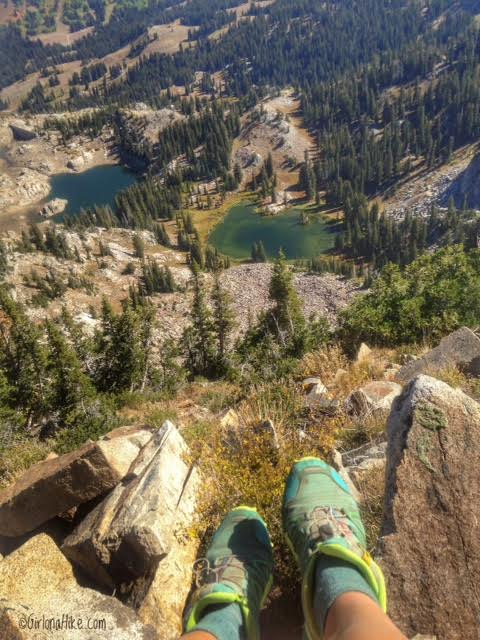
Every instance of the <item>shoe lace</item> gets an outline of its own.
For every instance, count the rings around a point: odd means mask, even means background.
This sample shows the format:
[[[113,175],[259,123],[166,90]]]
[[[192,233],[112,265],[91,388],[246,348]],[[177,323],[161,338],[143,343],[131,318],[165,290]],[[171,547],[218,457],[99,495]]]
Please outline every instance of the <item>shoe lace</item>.
[[[313,549],[317,547],[318,543],[327,541],[332,538],[337,537],[346,539],[352,548],[363,553],[363,550],[359,542],[355,528],[355,524],[348,516],[343,509],[339,510],[329,506],[323,507],[315,507],[310,513],[306,514],[306,523],[308,530],[309,547]]]
[[[215,564],[212,565],[208,558],[204,557],[197,559],[193,567],[193,573],[195,585],[198,589],[206,585],[220,583],[227,581],[236,585],[237,587],[242,588],[242,584],[245,574],[245,567],[244,563],[234,556],[229,556],[215,560]]]

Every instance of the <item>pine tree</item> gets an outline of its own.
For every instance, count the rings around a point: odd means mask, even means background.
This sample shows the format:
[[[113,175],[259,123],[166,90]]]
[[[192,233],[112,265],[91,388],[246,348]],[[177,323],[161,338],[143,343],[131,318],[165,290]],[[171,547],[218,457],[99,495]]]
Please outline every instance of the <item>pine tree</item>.
[[[199,240],[195,240],[190,247],[190,265],[196,264],[199,268],[203,270],[205,266],[205,260],[203,250],[201,244]]]
[[[101,390],[111,392],[132,391],[138,389],[142,390],[146,384],[149,374],[152,344],[152,334],[154,322],[154,310],[152,306],[147,304],[133,308],[131,304],[126,304],[121,314],[115,315],[110,305],[104,299],[102,309],[102,328],[97,340],[98,367],[97,374],[97,384]]]
[[[143,239],[139,234],[135,234],[133,237],[133,244],[134,252],[136,257],[142,259],[145,257],[145,244]]]
[[[8,251],[6,246],[4,242],[0,240],[0,280],[3,280],[7,274],[10,268],[9,265],[8,255]]]
[[[273,161],[271,152],[268,153],[267,159],[265,163],[265,168],[266,174],[268,178],[272,178],[273,174]]]
[[[192,324],[184,330],[182,341],[186,367],[192,376],[200,375],[209,376],[215,371],[215,333],[211,313],[207,305],[204,285],[198,265],[194,262],[192,266],[193,296],[191,308]]]
[[[305,325],[305,319],[301,308],[301,304],[293,284],[293,275],[287,264],[285,254],[280,250],[278,256],[275,262],[269,289],[269,293],[270,299],[275,303],[270,315],[272,323],[272,328],[277,334],[282,341],[286,340],[285,336],[294,337],[296,333],[304,329]]]
[[[220,281],[220,273],[218,270],[214,272],[214,281],[212,293],[213,313],[213,322],[217,347],[217,352],[216,356],[218,373],[225,373],[227,366],[227,351],[229,338],[234,325],[233,313],[231,309],[231,300],[229,295],[223,288]]]
[[[86,404],[94,396],[95,392],[90,380],[84,372],[80,361],[74,349],[67,341],[65,337],[56,325],[49,321],[46,324],[49,349],[49,357],[48,368],[50,376],[51,409],[57,412],[60,422],[65,425],[73,425],[81,416],[86,417]]]
[[[265,249],[262,241],[261,240],[258,242],[257,261],[258,262],[263,262],[261,263],[267,262],[267,257]]]
[[[11,389],[9,401],[12,408],[21,409],[26,417],[27,426],[34,424],[40,417],[44,415],[49,404],[49,397],[50,391],[47,372],[48,362],[48,350],[44,343],[41,330],[28,319],[22,306],[13,301],[5,290],[0,289],[0,308],[3,313],[3,317],[0,321],[0,362],[4,379]]]

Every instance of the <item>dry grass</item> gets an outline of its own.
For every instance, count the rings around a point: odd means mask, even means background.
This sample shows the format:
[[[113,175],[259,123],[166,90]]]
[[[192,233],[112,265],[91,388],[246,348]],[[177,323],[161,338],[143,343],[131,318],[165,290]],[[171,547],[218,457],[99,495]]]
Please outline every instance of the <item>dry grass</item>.
[[[480,379],[467,376],[467,375],[454,365],[450,365],[441,369],[426,369],[425,374],[435,378],[444,382],[453,388],[459,388],[467,394],[471,396],[478,401],[480,401]]]
[[[394,355],[391,350],[383,350],[379,349],[373,350],[371,355],[358,363],[349,361],[338,345],[305,355],[301,363],[299,370],[300,375],[304,377],[311,376],[318,376],[336,399],[343,400],[355,389],[371,381],[383,379],[386,363],[392,360]]]
[[[454,364],[440,369],[432,368],[430,369],[426,368],[425,374],[444,382],[454,388],[460,388],[463,390],[467,391],[470,383],[470,381]]]
[[[327,456],[335,440],[334,425],[324,427],[320,430],[305,425],[302,406],[294,387],[276,383],[257,387],[238,407],[241,425],[234,437],[222,430],[218,424],[197,423],[195,432],[190,428],[188,435],[193,455],[203,469],[206,481],[201,497],[201,505],[198,515],[197,534],[207,542],[211,535],[229,510],[241,504],[256,507],[267,523],[274,546],[276,573],[276,582],[281,588],[282,593],[293,590],[296,586],[297,580],[295,564],[284,542],[281,521],[281,510],[285,480],[294,460],[307,455]],[[269,435],[258,431],[258,426],[265,418],[270,418],[275,425],[279,448],[275,448]]]
[[[338,436],[337,447],[343,451],[348,451],[374,441],[383,433],[385,432],[387,417],[384,412],[378,412],[362,417],[356,417],[343,414],[343,424],[339,425],[337,430]]]
[[[33,465],[43,460],[53,449],[53,442],[42,442],[32,439],[23,440],[4,450],[0,450],[0,489],[12,484],[20,475]]]

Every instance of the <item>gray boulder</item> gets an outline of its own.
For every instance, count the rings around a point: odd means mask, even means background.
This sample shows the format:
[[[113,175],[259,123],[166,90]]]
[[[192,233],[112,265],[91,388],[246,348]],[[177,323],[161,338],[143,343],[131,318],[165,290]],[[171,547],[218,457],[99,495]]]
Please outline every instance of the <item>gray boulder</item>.
[[[389,597],[389,613],[394,621],[409,638],[416,633],[437,636],[438,640],[477,640],[480,626],[480,603],[478,589],[480,582],[480,548],[478,518],[478,507],[480,499],[480,473],[477,468],[480,455],[480,405],[461,391],[430,377],[422,375],[413,380],[401,396],[395,401],[388,424],[385,519],[378,553],[387,580]]]
[[[396,380],[403,383],[409,382],[413,378],[422,373],[430,374],[443,368],[451,366],[455,366],[462,370],[469,372],[470,366],[473,369],[471,373],[475,374],[475,370],[480,371],[478,364],[480,361],[480,338],[472,331],[464,326],[441,340],[439,345],[420,358],[410,362],[401,368],[396,375]]]
[[[112,640],[155,640],[160,637],[152,626],[142,623],[133,610],[115,598],[81,586],[77,583],[71,566],[49,535],[41,534],[32,538],[0,562],[1,601],[0,606],[0,639],[5,640],[65,640],[69,637],[73,640]]]
[[[62,548],[67,557],[80,566],[98,582],[110,588],[125,583],[130,583],[151,573],[162,559],[169,553],[173,539],[173,525],[187,485],[198,483],[197,471],[186,460],[188,451],[183,439],[173,424],[167,421],[142,450],[124,482],[120,484],[98,505],[87,516],[64,542]]]
[[[36,464],[25,472],[14,484],[0,492],[0,536],[18,536],[33,530],[50,519],[96,497],[108,492],[124,478],[146,440],[152,437],[150,433],[144,432],[143,438],[127,436],[86,444],[76,451]]]

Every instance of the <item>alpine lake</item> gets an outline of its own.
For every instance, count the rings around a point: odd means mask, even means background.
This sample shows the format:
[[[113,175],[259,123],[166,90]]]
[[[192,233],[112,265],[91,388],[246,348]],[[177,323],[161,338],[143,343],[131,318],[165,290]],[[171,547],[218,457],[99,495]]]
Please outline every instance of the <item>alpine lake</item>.
[[[250,258],[252,246],[255,242],[262,242],[269,259],[273,258],[281,248],[289,260],[313,258],[327,251],[333,247],[338,227],[336,221],[326,219],[321,213],[313,212],[309,208],[293,206],[275,215],[263,215],[257,212],[256,205],[250,201],[246,200],[232,206],[209,235],[208,242],[225,255],[240,261]],[[83,172],[58,174],[51,178],[51,192],[48,198],[60,198],[68,200],[68,205],[64,213],[57,217],[59,221],[66,215],[77,215],[81,210],[98,205],[113,205],[117,193],[133,184],[137,179],[135,174],[119,165],[101,165]],[[302,221],[302,213],[308,215],[308,222]]]
[[[135,183],[137,178],[134,173],[119,165],[100,165],[79,173],[64,173],[51,176],[51,191],[48,199],[59,198],[68,200],[67,207],[63,215],[76,215],[83,209],[91,208],[95,205],[113,205],[117,193]]]
[[[328,220],[321,213],[311,212],[308,208],[300,207],[291,207],[275,215],[263,215],[257,212],[255,204],[247,201],[233,206],[220,223],[216,225],[209,237],[209,243],[218,249],[222,253],[238,260],[248,259],[251,254],[252,245],[256,242],[262,241],[268,258],[272,259],[281,248],[289,260],[312,258],[326,252],[332,248],[339,229],[335,220]],[[308,222],[302,222],[302,214],[307,214]]]

